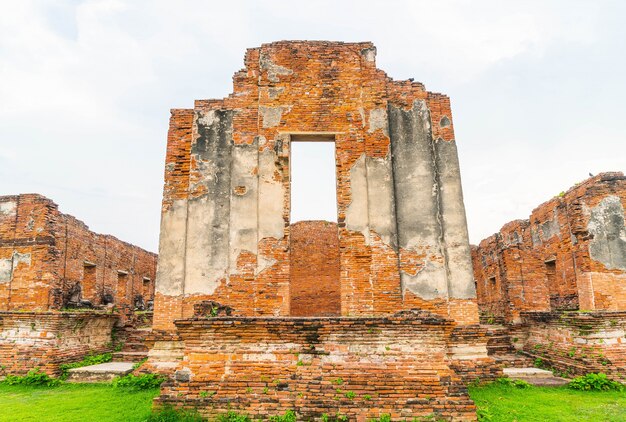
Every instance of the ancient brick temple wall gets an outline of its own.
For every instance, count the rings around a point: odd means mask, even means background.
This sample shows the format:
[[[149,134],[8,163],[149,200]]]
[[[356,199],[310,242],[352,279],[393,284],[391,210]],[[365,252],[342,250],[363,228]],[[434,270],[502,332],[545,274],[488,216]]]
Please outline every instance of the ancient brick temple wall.
[[[46,311],[65,307],[76,289],[81,290],[80,299],[91,301],[95,305],[101,305],[105,296],[110,295],[118,310],[133,310],[135,296],[141,295],[145,301],[153,300],[157,255],[119,240],[113,236],[97,234],[89,230],[85,224],[71,216],[59,212],[56,204],[47,198],[34,194],[0,197],[0,310],[11,311]]]
[[[370,43],[278,42],[247,50],[244,69],[235,74],[233,94],[222,100],[197,100],[193,109],[172,109],[167,147],[154,329],[174,331],[174,320],[192,316],[195,303],[212,300],[232,307],[237,315],[291,315],[290,216],[290,144],[291,140],[334,141],[336,153],[341,315],[379,315],[412,308],[427,309],[465,324],[476,324],[478,317],[449,97],[426,91],[421,83],[393,80],[375,66],[375,47]]]
[[[545,365],[570,376],[577,376],[592,372],[602,372],[622,382],[626,381],[626,312],[601,311],[588,313],[566,312],[530,312],[522,313],[522,324],[518,331],[523,334],[519,338],[518,348],[534,359],[540,359]]]
[[[114,325],[117,320],[117,315],[91,311],[87,311],[79,313],[59,312],[0,312],[0,376],[8,374],[21,375],[36,367],[50,375],[59,375],[59,364],[73,362],[79,360],[88,353],[99,353],[110,351],[112,340],[111,333]]]
[[[621,173],[602,173],[573,187],[536,208],[528,220],[514,221],[504,226],[500,232],[482,241],[479,246],[472,249],[475,280],[477,284],[478,302],[484,319],[501,319],[517,322],[521,321],[520,313],[525,311],[588,310],[626,311],[626,228],[624,224],[624,209],[626,205],[626,177]]]
[[[332,316],[341,314],[341,294],[339,281],[340,269],[339,243],[337,225],[326,221],[304,221],[290,225],[290,262],[291,266],[290,279],[290,293],[291,301],[290,316]]]
[[[428,417],[438,420],[475,420],[474,407],[459,377],[450,367],[447,341],[453,328],[453,323],[430,314],[406,315],[398,316],[363,318],[235,318],[229,317],[199,320],[177,321],[177,327],[185,346],[185,359],[173,380],[164,385],[157,404],[172,403],[197,409],[206,416],[214,416],[232,410],[244,412],[256,419],[267,419],[268,415],[281,414],[288,410],[295,410],[299,420],[319,419],[324,413],[334,418],[338,413],[359,421],[371,420],[385,413],[398,420]]]

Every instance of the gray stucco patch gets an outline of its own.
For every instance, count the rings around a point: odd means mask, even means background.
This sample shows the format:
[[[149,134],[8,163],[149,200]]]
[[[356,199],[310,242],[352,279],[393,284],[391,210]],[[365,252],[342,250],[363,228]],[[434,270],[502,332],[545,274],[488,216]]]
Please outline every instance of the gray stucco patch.
[[[279,82],[279,75],[289,75],[293,73],[292,70],[282,66],[276,64],[270,59],[269,54],[265,52],[261,52],[259,59],[260,67],[262,70],[266,70],[268,75],[268,79],[272,82]]]
[[[392,157],[394,189],[398,244],[401,249],[420,253],[425,251],[429,255],[443,257],[442,243],[443,233],[439,204],[439,188],[437,179],[429,110],[424,100],[416,100],[409,111],[389,104],[388,110]],[[445,266],[434,259],[426,263],[422,270],[414,276],[401,270],[402,291],[406,289],[425,299],[447,295],[447,276]]]
[[[159,254],[155,287],[156,292],[166,295],[179,295],[183,293],[185,255],[187,215],[187,200],[178,200],[173,202],[172,206],[162,214],[159,244]]]
[[[591,258],[601,263],[608,269],[613,269],[626,270],[626,231],[624,213],[624,209],[618,196],[608,196],[601,201],[598,205],[591,210],[587,229],[594,238],[590,241],[589,248]]]
[[[212,110],[210,111],[198,111],[196,115],[197,133],[191,147],[191,153],[195,159],[199,176],[198,185],[202,185],[205,193],[199,197],[189,199],[187,217],[187,243],[185,257],[185,279],[184,294],[212,294],[217,287],[220,279],[226,276],[229,264],[230,238],[230,212],[232,152],[232,120],[235,112],[231,110]]]
[[[379,109],[374,109],[370,110],[369,123],[369,132],[372,133],[377,130],[383,130],[383,133],[388,136],[388,124],[387,111],[381,108]]]
[[[552,219],[544,221],[541,225],[542,239],[545,241],[555,236],[559,235],[560,229],[558,219],[558,214],[556,209],[554,209]]]
[[[367,242],[369,242],[368,202],[367,201],[367,182],[366,159],[364,153],[359,158],[353,165],[350,170],[350,179],[351,201],[346,210],[345,223],[348,230],[361,232],[364,236]]]
[[[446,141],[439,139],[435,142],[436,158],[436,163],[440,193],[440,209],[443,228],[443,247],[445,252],[448,275],[448,293],[450,298],[463,299],[475,298],[476,295],[468,233],[462,191],[460,170],[456,145],[455,141]]]
[[[417,274],[413,275],[403,272],[401,273],[403,285],[403,294],[406,289],[421,298],[427,300],[443,297],[447,295],[446,278],[441,276],[444,269],[442,264],[436,262],[426,261],[424,266]]]
[[[6,201],[4,202],[0,202],[0,216],[14,216],[17,208],[17,204],[16,201]]]
[[[259,112],[262,118],[262,124],[264,128],[270,128],[278,126],[282,118],[282,114],[289,111],[292,107],[284,106],[271,107],[265,106],[259,106]]]
[[[14,271],[19,264],[31,265],[31,253],[24,253],[24,254],[14,251],[11,258],[0,259],[0,283],[5,283],[10,282],[13,278]]]

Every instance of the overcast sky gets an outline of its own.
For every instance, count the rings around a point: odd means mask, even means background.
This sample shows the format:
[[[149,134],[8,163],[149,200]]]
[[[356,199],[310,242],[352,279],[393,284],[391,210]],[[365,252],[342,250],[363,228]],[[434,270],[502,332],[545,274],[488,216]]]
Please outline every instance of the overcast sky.
[[[415,78],[431,90],[451,96],[471,242],[477,243],[512,219],[526,218],[534,207],[588,176],[603,171],[626,170],[626,1],[364,1],[171,1],[60,0],[52,1],[0,0],[0,194],[38,192],[55,200],[62,211],[76,216],[98,232],[112,234],[153,251],[157,250],[167,128],[170,108],[192,108],[194,99],[222,98],[232,90],[232,74],[243,67],[244,50],[271,41],[290,39],[373,41],[378,48],[377,66],[395,79]]]

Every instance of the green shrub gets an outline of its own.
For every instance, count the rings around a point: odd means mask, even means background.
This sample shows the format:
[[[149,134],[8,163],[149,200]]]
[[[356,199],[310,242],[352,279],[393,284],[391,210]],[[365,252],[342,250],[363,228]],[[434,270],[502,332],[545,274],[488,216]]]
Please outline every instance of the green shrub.
[[[574,378],[568,385],[569,388],[577,390],[594,391],[624,391],[624,385],[616,381],[611,380],[603,373],[592,373]]]
[[[251,422],[251,418],[248,415],[244,414],[240,414],[234,411],[229,411],[228,413],[224,414],[218,416],[216,420],[218,422]]]
[[[207,420],[195,411],[187,410],[177,410],[170,406],[167,406],[160,410],[153,413],[145,422],[203,422]]]
[[[3,383],[9,385],[18,385],[41,386],[45,386],[50,387],[59,385],[62,382],[58,379],[51,378],[50,376],[43,372],[39,370],[39,368],[32,369],[24,376],[7,375]]]
[[[68,377],[70,369],[87,366],[109,362],[113,359],[111,353],[107,353],[96,355],[90,353],[81,360],[81,361],[59,365],[59,369],[61,370],[61,374],[60,378],[65,379]]]
[[[270,422],[296,422],[296,414],[291,410],[287,410],[283,415],[279,415],[271,416],[269,419]]]
[[[118,387],[131,388],[139,390],[152,389],[157,388],[164,382],[166,378],[156,374],[149,373],[136,376],[132,374],[129,374],[123,377],[119,377],[113,380],[113,386]]]
[[[391,420],[391,418],[389,414],[381,414],[379,418],[371,420],[371,422],[390,422]]]

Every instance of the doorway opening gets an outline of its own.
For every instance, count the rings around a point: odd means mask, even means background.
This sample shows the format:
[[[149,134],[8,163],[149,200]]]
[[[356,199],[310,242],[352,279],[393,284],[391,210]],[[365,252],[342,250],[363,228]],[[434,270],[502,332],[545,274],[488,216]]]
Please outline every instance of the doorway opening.
[[[290,178],[291,188],[290,260],[290,316],[335,316],[341,314],[340,272],[340,254],[337,219],[336,167],[334,138],[311,136],[291,136]]]

